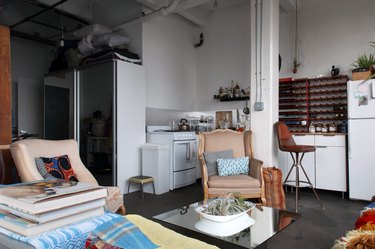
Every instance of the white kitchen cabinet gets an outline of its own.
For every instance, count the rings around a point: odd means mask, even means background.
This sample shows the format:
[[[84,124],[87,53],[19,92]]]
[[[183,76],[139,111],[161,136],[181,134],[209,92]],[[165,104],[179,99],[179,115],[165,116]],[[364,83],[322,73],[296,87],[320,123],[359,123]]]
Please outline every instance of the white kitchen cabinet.
[[[346,184],[346,158],[345,135],[329,136],[315,135],[315,144],[316,148],[315,157],[316,179],[316,188],[321,189],[333,190],[337,191],[346,192],[347,187]]]
[[[302,161],[302,164],[313,186],[315,186],[315,156],[313,152],[305,153],[304,157]],[[293,160],[289,152],[285,152],[279,151],[279,167],[283,173],[283,180],[285,180],[290,169],[292,168]],[[310,145],[314,146],[314,136],[304,135],[293,135],[294,141],[295,139],[296,144],[301,145]],[[295,173],[296,175],[295,168],[291,172],[288,180],[295,180]],[[307,181],[307,180],[301,169],[300,169],[299,175],[301,181]],[[300,157],[303,154],[299,154]],[[292,154],[295,156],[295,153]]]
[[[306,153],[302,161],[302,164],[310,180],[315,188],[320,189],[331,190],[345,192],[347,188],[346,183],[346,148],[345,135],[331,135],[309,134],[303,135],[297,134],[299,135],[292,135],[297,145],[312,145],[316,147],[316,151],[314,152]],[[279,167],[283,173],[283,179],[284,181],[293,163],[292,159],[289,152],[285,152],[279,151]],[[288,180],[295,180],[295,170],[293,170]],[[304,174],[300,171],[300,179],[305,180]]]

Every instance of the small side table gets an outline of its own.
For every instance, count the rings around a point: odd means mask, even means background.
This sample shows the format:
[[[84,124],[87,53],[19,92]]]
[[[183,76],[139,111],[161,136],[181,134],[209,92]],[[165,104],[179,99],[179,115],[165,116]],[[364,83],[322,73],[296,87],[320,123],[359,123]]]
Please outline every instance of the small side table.
[[[132,183],[136,183],[141,184],[141,197],[144,198],[143,185],[146,183],[152,183],[153,189],[154,194],[155,194],[155,190],[154,179],[153,177],[147,176],[137,175],[139,176],[134,176],[129,178],[128,189],[128,194],[130,190],[130,184]]]

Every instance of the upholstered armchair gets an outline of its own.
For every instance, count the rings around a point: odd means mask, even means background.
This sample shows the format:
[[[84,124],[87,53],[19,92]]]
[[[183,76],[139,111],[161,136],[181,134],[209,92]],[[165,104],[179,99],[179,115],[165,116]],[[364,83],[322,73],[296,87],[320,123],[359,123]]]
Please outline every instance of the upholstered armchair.
[[[20,178],[22,182],[27,182],[32,181],[43,180],[42,176],[39,172],[36,165],[35,158],[40,157],[50,157],[48,158],[64,155],[68,155],[71,166],[77,178],[81,182],[97,185],[99,184],[82,162],[79,153],[77,141],[71,139],[67,140],[53,140],[31,139],[26,139],[14,143],[10,145],[11,153]],[[117,212],[121,214],[125,214],[125,208],[123,204],[123,196],[118,187],[107,187],[108,195],[106,199],[106,209],[113,212]]]
[[[199,135],[199,147],[198,154],[201,167],[202,182],[204,194],[204,199],[227,195],[229,193],[237,193],[246,198],[258,198],[263,205],[265,202],[265,194],[264,189],[263,174],[262,170],[263,162],[254,158],[253,157],[251,138],[251,131],[238,132],[227,129],[218,129],[211,132],[204,132]],[[231,149],[233,153],[234,158],[249,156],[249,170],[247,176],[246,174],[222,176],[215,174],[209,174],[205,158],[208,152],[217,152]]]

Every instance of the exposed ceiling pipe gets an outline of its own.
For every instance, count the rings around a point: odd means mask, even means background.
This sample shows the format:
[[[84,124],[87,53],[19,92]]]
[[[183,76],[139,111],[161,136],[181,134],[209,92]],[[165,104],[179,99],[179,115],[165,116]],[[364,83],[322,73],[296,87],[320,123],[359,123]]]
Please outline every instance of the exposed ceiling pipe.
[[[156,11],[154,11],[150,13],[145,15],[140,18],[142,22],[152,19],[156,17],[162,16],[166,16],[173,13],[180,1],[181,0],[175,0],[167,7],[163,7]]]
[[[160,16],[166,16],[170,14],[174,13],[174,11],[177,7],[180,1],[181,0],[174,0],[171,4],[166,7],[163,7],[148,14],[141,16],[141,17],[128,22],[111,28],[115,32],[117,32],[123,29],[139,24],[139,23],[147,21]]]

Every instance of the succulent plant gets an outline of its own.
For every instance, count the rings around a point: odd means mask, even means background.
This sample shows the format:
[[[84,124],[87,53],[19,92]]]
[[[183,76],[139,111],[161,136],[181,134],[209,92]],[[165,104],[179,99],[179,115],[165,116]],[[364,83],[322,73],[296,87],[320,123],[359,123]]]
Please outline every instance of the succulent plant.
[[[228,196],[224,197],[220,197],[213,200],[208,203],[206,208],[203,211],[204,213],[212,215],[223,216],[234,215],[245,211],[249,209],[249,207],[242,197],[233,197],[232,198],[233,194],[229,194]]]

